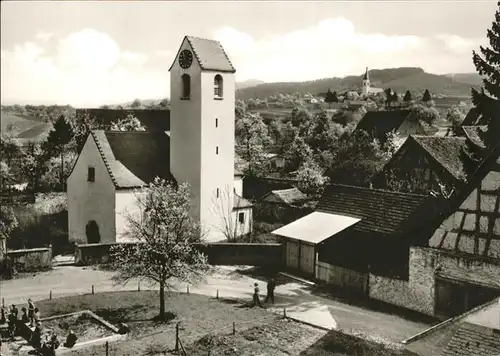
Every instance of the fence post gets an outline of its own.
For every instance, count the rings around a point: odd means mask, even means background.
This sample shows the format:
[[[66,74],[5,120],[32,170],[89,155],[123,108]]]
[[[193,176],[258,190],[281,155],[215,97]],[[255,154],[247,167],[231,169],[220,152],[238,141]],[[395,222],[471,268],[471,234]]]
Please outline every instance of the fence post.
[[[286,318],[287,318],[286,311],[286,307],[284,307],[283,310],[283,317]]]
[[[138,282],[138,291],[141,291],[140,286],[140,279]]]
[[[190,294],[189,285],[188,283],[187,286],[187,294]]]
[[[92,283],[92,294],[94,294],[94,285]]]
[[[49,295],[49,299],[52,299],[52,290],[50,290]]]
[[[235,335],[236,331],[235,327],[235,323],[233,320],[233,335]]]
[[[219,299],[219,290],[217,289],[216,295],[216,299]]]
[[[107,340],[105,346],[106,352],[106,356],[110,355],[109,354],[109,343]]]
[[[175,351],[179,351],[179,323],[177,323],[176,326],[176,336],[175,347]]]
[[[2,306],[4,309],[5,305],[5,301],[3,297],[2,299]]]

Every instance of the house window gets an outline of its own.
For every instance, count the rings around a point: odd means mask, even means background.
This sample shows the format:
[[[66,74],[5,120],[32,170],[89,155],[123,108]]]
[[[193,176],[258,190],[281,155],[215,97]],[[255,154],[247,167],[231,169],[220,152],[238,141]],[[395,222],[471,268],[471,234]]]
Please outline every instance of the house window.
[[[217,188],[216,191],[216,197],[219,198],[219,188]]]
[[[218,125],[218,118],[216,118],[215,121],[215,126],[217,129]]]
[[[214,97],[217,99],[221,99],[223,96],[223,80],[221,75],[217,74],[214,78]]]
[[[243,212],[240,212],[238,216],[239,223],[242,224],[244,223],[244,219],[245,215]]]
[[[219,152],[219,149],[217,145],[216,147],[216,152],[217,156]]]
[[[190,97],[191,86],[189,85],[191,84],[190,77],[188,74],[183,74],[182,77],[182,99],[189,99]]]
[[[88,167],[88,171],[87,180],[89,182],[95,182],[95,168],[93,167]]]

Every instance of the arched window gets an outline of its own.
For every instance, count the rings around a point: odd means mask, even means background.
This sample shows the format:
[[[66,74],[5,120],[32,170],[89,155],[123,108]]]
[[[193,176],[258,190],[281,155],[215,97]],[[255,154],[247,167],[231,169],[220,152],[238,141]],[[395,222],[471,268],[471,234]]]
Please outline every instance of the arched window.
[[[99,231],[99,227],[96,221],[92,220],[87,223],[86,228],[86,235],[88,243],[100,243],[101,241],[100,233]]]
[[[223,80],[222,76],[218,74],[214,78],[214,97],[217,98],[222,98],[223,96]]]
[[[190,85],[190,76],[187,74],[183,74],[182,77],[182,99],[189,99],[190,97],[191,86]]]

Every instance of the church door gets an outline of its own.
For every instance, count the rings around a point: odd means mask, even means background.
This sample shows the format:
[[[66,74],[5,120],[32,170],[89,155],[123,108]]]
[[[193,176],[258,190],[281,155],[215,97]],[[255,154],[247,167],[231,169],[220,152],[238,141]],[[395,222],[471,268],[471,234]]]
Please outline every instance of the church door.
[[[86,228],[86,235],[88,243],[100,243],[101,239],[99,231],[99,227],[95,220],[92,220],[87,223]]]

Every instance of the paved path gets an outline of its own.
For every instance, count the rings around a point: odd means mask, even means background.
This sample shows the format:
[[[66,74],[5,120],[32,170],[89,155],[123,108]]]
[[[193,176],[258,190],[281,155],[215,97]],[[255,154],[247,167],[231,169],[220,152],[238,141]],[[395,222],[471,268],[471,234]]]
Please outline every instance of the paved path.
[[[399,342],[426,329],[428,325],[406,320],[400,317],[369,310],[324,298],[311,294],[306,285],[292,282],[277,286],[275,293],[276,297],[276,303],[271,309],[282,312],[285,307],[287,315],[322,327],[355,331],[384,340]],[[24,304],[29,297],[35,300],[47,299],[51,290],[53,298],[71,295],[91,293],[93,284],[95,293],[101,292],[125,290],[137,290],[138,283],[134,282],[124,286],[116,286],[111,279],[112,272],[72,266],[60,266],[50,271],[19,279],[2,281],[0,293],[6,304]],[[220,297],[248,299],[250,302],[254,282],[259,282],[262,293],[265,293],[265,282],[237,273],[233,267],[218,267],[214,273],[207,277],[206,283],[196,286],[190,286],[190,292],[207,295],[215,296],[218,289]],[[186,284],[175,283],[179,292],[186,292]],[[141,289],[154,289],[154,287],[141,285]]]

